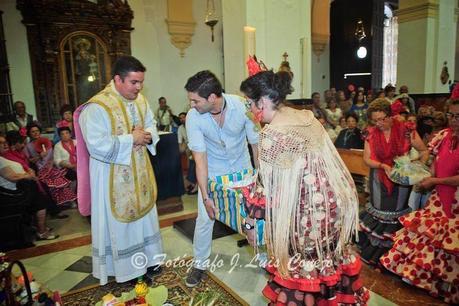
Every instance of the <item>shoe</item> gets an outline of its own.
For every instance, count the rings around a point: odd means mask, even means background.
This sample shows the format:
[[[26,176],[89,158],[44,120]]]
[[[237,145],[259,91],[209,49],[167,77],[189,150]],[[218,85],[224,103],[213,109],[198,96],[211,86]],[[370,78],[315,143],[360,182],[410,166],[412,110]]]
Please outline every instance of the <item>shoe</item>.
[[[198,187],[196,184],[193,188],[188,190],[187,194],[189,195],[193,195],[198,193]]]
[[[154,278],[153,277],[161,274],[162,272],[162,267],[159,265],[153,265],[155,266],[148,267],[147,270],[146,276],[150,278]]]
[[[48,231],[45,232],[41,234],[39,233],[37,233],[37,241],[46,240],[53,240],[58,238],[59,236],[60,235],[53,234]]]
[[[203,277],[206,273],[206,271],[195,268],[193,268],[186,278],[185,283],[188,288],[192,288],[198,285],[201,281]]]
[[[54,219],[65,219],[69,217],[68,215],[64,214],[54,214],[56,215],[51,215],[51,218]]]

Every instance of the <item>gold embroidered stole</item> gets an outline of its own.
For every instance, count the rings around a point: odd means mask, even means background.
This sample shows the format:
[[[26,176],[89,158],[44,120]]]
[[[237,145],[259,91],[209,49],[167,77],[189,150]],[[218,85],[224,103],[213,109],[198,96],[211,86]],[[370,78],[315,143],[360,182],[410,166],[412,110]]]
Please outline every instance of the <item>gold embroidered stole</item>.
[[[110,168],[110,176],[109,191],[111,210],[113,215],[118,221],[127,223],[135,221],[143,217],[154,207],[157,197],[157,186],[155,177],[146,147],[142,146],[132,148],[131,159],[131,164],[128,166],[111,163]],[[131,134],[133,129],[133,124],[130,120],[127,111],[125,103],[113,87],[113,83],[109,83],[105,89],[91,99],[88,103],[95,103],[103,107],[109,116],[111,124],[113,136],[117,136]],[[148,107],[148,102],[140,93],[134,103],[137,110],[142,127],[144,127],[144,122]]]

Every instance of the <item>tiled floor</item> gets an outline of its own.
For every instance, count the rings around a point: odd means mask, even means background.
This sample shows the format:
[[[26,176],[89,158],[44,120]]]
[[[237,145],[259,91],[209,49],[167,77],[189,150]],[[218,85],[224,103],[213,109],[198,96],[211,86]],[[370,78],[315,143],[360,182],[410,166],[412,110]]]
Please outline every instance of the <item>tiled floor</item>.
[[[98,284],[98,280],[91,276],[92,267],[91,248],[90,244],[77,247],[73,247],[82,243],[89,243],[90,225],[86,218],[80,216],[77,209],[65,211],[71,218],[60,220],[48,220],[48,226],[53,227],[55,232],[61,236],[57,240],[36,242],[42,248],[48,248],[54,253],[33,257],[22,260],[28,271],[32,272],[37,281],[51,290],[57,290],[62,293],[92,285]],[[266,301],[260,293],[266,283],[267,276],[263,269],[252,266],[254,255],[254,250],[248,246],[237,248],[237,241],[243,237],[236,234],[213,240],[213,253],[210,258],[214,264],[223,263],[222,267],[215,269],[214,274],[251,305],[266,305]],[[168,226],[161,229],[166,260],[170,260],[192,256],[192,245],[190,240],[172,227]],[[394,301],[404,301],[402,305],[408,305],[412,303],[405,303],[415,298],[411,293],[414,288],[404,285],[406,298],[400,299],[399,294],[393,295],[382,290],[386,285],[385,281],[393,281],[397,278],[392,276],[382,275],[366,267],[365,276],[368,286]],[[175,219],[181,216],[188,216],[197,211],[196,195],[192,196],[187,195],[182,198],[185,210],[177,213],[160,216],[160,222],[164,224],[171,224],[171,218]],[[369,305],[387,306],[396,305],[384,297],[372,292]],[[402,290],[403,285],[396,282],[391,286]],[[55,252],[55,241],[60,246],[62,251]],[[435,305],[441,305],[439,300]],[[420,293],[423,297],[426,293]]]
[[[215,269],[214,274],[251,305],[266,305],[266,300],[262,297],[261,292],[267,280],[267,275],[262,269],[248,265],[254,257],[253,249],[248,246],[238,248],[236,244],[241,236],[236,234],[214,240],[211,260],[216,264],[220,262],[223,266]],[[59,290],[61,293],[99,283],[90,275],[91,269],[91,249],[90,244],[76,248],[22,260],[26,267],[33,274],[37,281],[43,284],[51,290]],[[165,254],[167,254],[166,260],[171,260],[178,257],[192,256],[192,244],[187,238],[171,227],[161,229]],[[396,305],[373,292],[369,305],[377,306]]]
[[[47,226],[53,228],[53,232],[60,236],[54,240],[36,241],[34,245],[39,246],[84,236],[89,235],[91,231],[90,224],[86,218],[80,215],[77,209],[69,209],[62,212],[70,216],[69,218],[63,219],[53,219],[48,217]],[[182,211],[165,215],[159,217],[159,221],[170,218],[174,218],[192,213],[197,211],[197,195],[184,195],[182,198],[184,208]]]

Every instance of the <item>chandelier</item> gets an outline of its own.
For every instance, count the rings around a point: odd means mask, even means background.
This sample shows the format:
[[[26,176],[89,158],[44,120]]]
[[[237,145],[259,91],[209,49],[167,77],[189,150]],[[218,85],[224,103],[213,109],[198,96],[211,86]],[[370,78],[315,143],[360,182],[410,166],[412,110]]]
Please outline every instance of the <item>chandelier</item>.
[[[215,5],[214,0],[207,0],[207,7],[205,20],[205,24],[211,28],[211,39],[213,43],[214,41],[214,27],[218,22],[218,17],[216,14],[215,9]]]
[[[364,27],[362,19],[357,22],[357,26],[354,34],[357,39],[359,42],[365,38],[366,36]]]

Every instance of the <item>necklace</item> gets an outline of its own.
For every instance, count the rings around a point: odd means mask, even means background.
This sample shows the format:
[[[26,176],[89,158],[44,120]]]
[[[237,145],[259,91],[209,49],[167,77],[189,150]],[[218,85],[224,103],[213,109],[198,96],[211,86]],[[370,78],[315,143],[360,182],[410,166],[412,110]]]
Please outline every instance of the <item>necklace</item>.
[[[215,113],[210,112],[211,115],[217,115],[221,114],[224,109],[225,111],[226,106],[226,102],[224,99],[223,105],[220,111],[219,112],[215,112]]]
[[[222,107],[220,111],[216,113],[212,113],[210,112],[211,115],[219,115],[218,122],[217,120],[213,118],[214,124],[216,124],[217,133],[218,133],[220,140],[220,142],[223,148],[226,148],[226,145],[222,138],[221,132],[222,126],[223,128],[222,122],[223,110],[224,110],[226,106],[226,102],[224,98]]]

